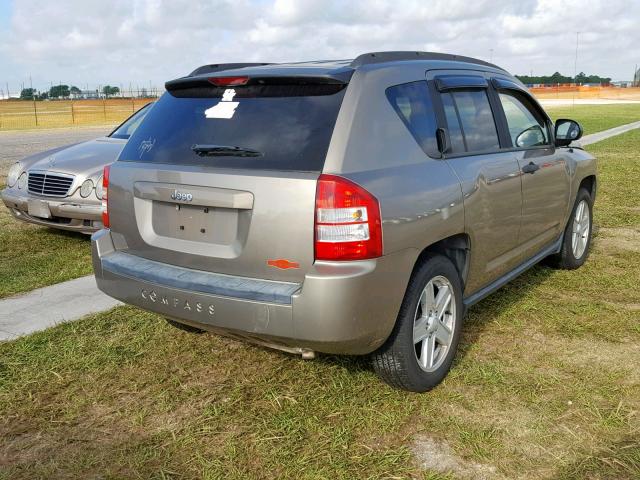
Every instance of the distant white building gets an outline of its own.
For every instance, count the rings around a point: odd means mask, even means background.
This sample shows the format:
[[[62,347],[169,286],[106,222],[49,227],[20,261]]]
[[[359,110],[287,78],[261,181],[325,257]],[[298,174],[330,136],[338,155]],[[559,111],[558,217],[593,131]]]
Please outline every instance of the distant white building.
[[[95,90],[82,90],[78,93],[71,93],[70,96],[71,99],[96,99],[101,98],[99,92]]]
[[[19,99],[20,97],[19,93],[7,93],[7,92],[3,90],[1,91],[0,92],[0,100],[6,100]]]

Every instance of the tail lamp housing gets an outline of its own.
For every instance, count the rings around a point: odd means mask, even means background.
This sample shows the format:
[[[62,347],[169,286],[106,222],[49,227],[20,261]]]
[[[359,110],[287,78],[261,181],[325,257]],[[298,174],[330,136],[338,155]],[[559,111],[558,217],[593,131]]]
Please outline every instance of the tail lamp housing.
[[[321,174],[318,180],[316,194],[315,225],[315,259],[330,261],[363,260],[382,256],[383,248],[381,218],[379,202],[374,196],[362,187],[351,181],[337,175]]]
[[[108,207],[108,193],[109,181],[110,165],[104,167],[102,179],[102,221],[104,228],[110,228],[110,221]]]

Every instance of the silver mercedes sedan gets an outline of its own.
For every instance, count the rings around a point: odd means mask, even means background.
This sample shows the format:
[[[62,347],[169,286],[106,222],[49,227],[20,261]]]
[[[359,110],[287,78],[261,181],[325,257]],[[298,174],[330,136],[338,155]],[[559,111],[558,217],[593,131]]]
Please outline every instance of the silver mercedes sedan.
[[[150,109],[150,103],[137,111],[107,136],[85,142],[52,149],[24,158],[10,167],[7,178],[7,187],[0,194],[3,201],[15,218],[23,221],[50,227],[90,234],[102,228],[102,175],[104,167],[115,161],[129,138]]]

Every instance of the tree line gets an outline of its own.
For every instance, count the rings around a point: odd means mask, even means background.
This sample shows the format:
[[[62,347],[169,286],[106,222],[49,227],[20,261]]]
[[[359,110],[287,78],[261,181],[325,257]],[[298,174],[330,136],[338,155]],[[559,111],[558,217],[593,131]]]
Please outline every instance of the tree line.
[[[517,78],[525,84],[543,84],[547,85],[554,84],[579,83],[577,84],[593,83],[597,84],[608,85],[611,81],[611,77],[601,77],[597,75],[587,75],[583,72],[581,72],[574,77],[565,76],[556,71],[555,73],[549,76],[540,76],[516,75]]]
[[[33,88],[22,88],[20,95],[20,99],[25,100],[41,100],[52,99],[69,98],[72,96],[81,96],[83,93],[77,86],[61,85],[52,86],[48,91],[42,91],[40,92]],[[106,97],[117,95],[120,91],[119,87],[106,85],[99,91],[97,88],[95,91],[85,92],[85,94],[95,94],[96,96],[100,93]]]
[[[583,84],[588,83],[607,85],[611,82],[611,77],[601,77],[598,75],[587,75],[581,71],[575,78],[562,75],[558,71],[551,75],[545,76],[515,75],[517,78],[525,84],[543,84],[547,85],[573,83]],[[69,98],[73,96],[82,96],[83,92],[76,86],[62,85],[56,85],[50,87],[49,91],[38,91],[33,88],[23,88],[20,95],[20,99],[25,100],[39,100]],[[85,92],[85,95],[92,95],[99,96],[100,93],[107,98],[120,93],[120,88],[116,86],[105,85],[102,89],[89,92]]]

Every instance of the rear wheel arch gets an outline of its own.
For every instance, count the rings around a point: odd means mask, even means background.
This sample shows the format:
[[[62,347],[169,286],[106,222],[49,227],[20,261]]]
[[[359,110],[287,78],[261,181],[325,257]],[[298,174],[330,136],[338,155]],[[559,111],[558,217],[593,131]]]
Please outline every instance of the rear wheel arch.
[[[386,382],[395,387],[417,392],[423,392],[432,388],[442,381],[451,367],[459,341],[464,311],[462,300],[462,283],[455,266],[449,258],[438,253],[428,253],[416,265],[413,271],[396,320],[392,331],[385,341],[371,356],[372,365],[377,374]],[[426,293],[428,287],[432,290],[431,301]],[[441,288],[446,288],[441,297]]]
[[[439,240],[427,246],[419,253],[414,262],[412,270],[410,274],[407,278],[403,299],[406,295],[411,283],[417,272],[424,264],[432,258],[438,256],[443,256],[452,263],[458,274],[463,292],[465,288],[468,270],[469,270],[470,250],[471,241],[469,235],[463,233],[459,233]],[[392,334],[390,329],[388,335]]]
[[[460,233],[440,240],[428,246],[422,250],[415,262],[412,274],[417,270],[417,268],[429,258],[435,255],[441,255],[449,259],[455,267],[458,273],[464,290],[466,282],[469,267],[470,249],[471,242],[468,234]]]

